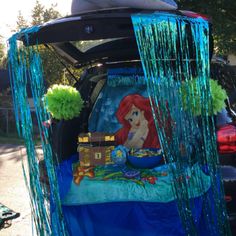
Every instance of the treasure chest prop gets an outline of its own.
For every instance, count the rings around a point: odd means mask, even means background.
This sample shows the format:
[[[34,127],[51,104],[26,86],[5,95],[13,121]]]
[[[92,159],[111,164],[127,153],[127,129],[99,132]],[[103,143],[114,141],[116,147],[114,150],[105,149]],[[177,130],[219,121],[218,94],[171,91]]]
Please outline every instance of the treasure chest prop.
[[[112,134],[97,132],[93,133],[89,133],[81,134],[78,137],[78,151],[79,155],[80,165],[85,167],[101,165],[112,164],[111,157],[111,152],[115,147],[115,136]]]

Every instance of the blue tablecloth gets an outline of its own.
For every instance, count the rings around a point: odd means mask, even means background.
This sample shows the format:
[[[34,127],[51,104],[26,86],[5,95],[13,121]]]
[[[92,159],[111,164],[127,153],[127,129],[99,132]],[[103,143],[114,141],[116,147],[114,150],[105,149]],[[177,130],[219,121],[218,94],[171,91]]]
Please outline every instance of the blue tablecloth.
[[[168,203],[155,203],[131,202],[94,204],[78,206],[63,206],[63,211],[68,228],[69,234],[72,236],[144,236],[180,236],[185,235],[178,212],[176,200]],[[198,198],[193,201],[197,205],[197,210],[195,218],[195,224],[198,231],[198,235],[204,236],[209,234],[202,215],[202,198]]]
[[[168,202],[155,202],[133,201],[123,202],[117,201],[111,202],[83,204],[75,204],[75,203],[63,205],[63,212],[69,233],[70,236],[153,236],[172,236],[185,235],[184,229],[178,212],[176,199]],[[200,236],[210,235],[206,226],[203,214],[204,203],[207,196],[211,198],[210,190],[192,199],[191,200],[194,206],[193,213],[194,219],[194,223]],[[60,193],[62,200],[66,198],[68,193],[70,193],[72,182],[72,164],[77,160],[77,156],[73,156],[61,166],[61,170],[58,176],[60,191]],[[52,209],[52,216],[53,214],[53,207]]]

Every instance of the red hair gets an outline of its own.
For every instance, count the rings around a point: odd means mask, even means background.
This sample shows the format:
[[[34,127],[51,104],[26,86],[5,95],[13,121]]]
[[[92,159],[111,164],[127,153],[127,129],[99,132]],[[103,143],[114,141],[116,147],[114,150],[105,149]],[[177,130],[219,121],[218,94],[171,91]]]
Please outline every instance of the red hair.
[[[149,99],[142,96],[138,94],[131,94],[125,97],[124,97],[120,103],[117,111],[116,116],[118,120],[123,126],[121,129],[116,132],[116,140],[117,144],[124,144],[128,137],[128,134],[131,127],[130,123],[124,118],[131,109],[133,105],[142,111],[144,111],[144,116],[147,121],[148,121],[148,125],[149,131],[146,140],[144,141],[143,148],[159,148],[160,146],[158,137],[155,125],[153,118],[152,111]]]

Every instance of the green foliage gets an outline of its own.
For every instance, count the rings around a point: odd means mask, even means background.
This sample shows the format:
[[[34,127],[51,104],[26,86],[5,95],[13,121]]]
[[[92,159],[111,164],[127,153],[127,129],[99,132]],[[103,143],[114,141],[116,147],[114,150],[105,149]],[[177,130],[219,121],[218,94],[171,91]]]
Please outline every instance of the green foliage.
[[[201,115],[202,104],[201,95],[202,94],[198,85],[198,82],[196,78],[192,80],[185,82],[181,85],[180,92],[182,95],[182,100],[184,109],[186,110],[190,109],[192,113],[196,116]],[[211,115],[215,115],[222,110],[226,106],[225,104],[225,100],[227,97],[226,91],[220,86],[216,80],[210,79],[210,87],[212,102],[213,114],[208,114]],[[208,104],[210,107],[210,97],[209,100],[209,104]]]
[[[211,18],[212,18],[213,30],[215,49],[216,53],[223,54],[236,53],[236,17],[235,13],[236,7],[236,1],[234,0],[194,0],[177,0],[180,9],[189,10],[203,14],[205,14]]]
[[[63,61],[64,65],[58,59],[53,50],[48,48],[43,45],[41,45],[37,46],[40,56],[42,60],[42,64],[43,70],[44,79],[46,82],[47,87],[49,87],[53,85],[54,84],[60,84],[60,83],[68,85],[74,85],[75,81],[72,77],[66,70],[64,64],[68,67],[76,77],[80,77],[81,71],[82,70],[75,69],[66,62],[61,59]]]
[[[47,9],[44,10],[43,15],[43,21],[46,22],[50,20],[55,19],[61,17],[61,14],[57,11],[55,9],[57,5],[55,4],[56,5],[51,5],[51,7]]]
[[[21,30],[21,29],[29,27],[28,26],[28,24],[21,12],[20,10],[18,13],[17,20],[16,25],[17,23],[17,31]]]
[[[2,36],[0,34],[0,68],[5,68],[6,64],[5,66],[6,63],[5,61],[6,59],[5,50],[5,46],[3,42]]]
[[[5,55],[4,50],[5,48],[4,44],[0,42],[0,60],[2,60],[3,59]]]
[[[53,19],[61,17],[61,14],[56,10],[55,9],[57,5],[53,5],[53,3],[50,8],[46,9],[45,10],[45,6],[43,5],[37,0],[35,5],[32,11],[32,20],[31,24],[34,25],[38,25],[46,22]]]
[[[44,78],[48,87],[54,84],[57,84],[62,83],[62,82],[64,67],[55,57],[55,56],[48,48],[43,45],[39,45],[38,48],[40,56],[42,60],[42,62]]]
[[[32,20],[31,24],[34,25],[38,25],[43,23],[44,22],[43,19],[44,6],[37,0],[34,7],[32,11]]]
[[[49,88],[45,96],[45,100],[46,106],[48,110],[51,114],[53,118],[60,120],[65,119],[63,120],[68,120],[73,118],[79,116],[80,113],[83,106],[83,101],[81,97],[79,92],[74,88],[70,86],[64,85],[60,85],[56,84]]]
[[[46,86],[49,87],[53,85],[53,84],[57,84],[61,83],[69,85],[73,85],[75,82],[74,78],[67,72],[64,65],[66,65],[75,76],[79,78],[82,70],[75,69],[66,62],[61,58],[59,59],[63,61],[63,65],[57,58],[56,53],[54,53],[53,49],[50,49],[44,45],[36,46],[42,60],[43,74]],[[50,6],[52,7],[47,8],[38,1],[36,1],[35,5],[32,11],[32,19],[30,24],[26,21],[20,11],[18,13],[17,20],[16,24],[17,24],[16,30],[17,32],[23,28],[26,28],[33,25],[39,25],[51,20],[57,18],[61,17],[61,15],[56,9],[56,4]],[[3,60],[1,64],[5,66],[6,64],[6,60]],[[1,44],[0,40],[0,62],[1,60]],[[24,50],[23,48],[22,46],[22,50]],[[27,49],[26,52],[27,54]]]
[[[42,59],[44,78],[45,81],[47,86],[52,86],[50,85],[62,83],[64,84],[73,85],[75,81],[72,79],[70,75],[65,72],[65,68],[63,64],[58,60],[52,48],[51,50],[43,45],[39,45],[38,47],[39,53]],[[57,5],[53,5],[52,4],[50,8],[46,8],[38,1],[36,1],[36,3],[32,11],[32,20],[31,24],[34,25],[38,25],[53,19],[61,17],[61,15],[56,9]],[[63,62],[64,64],[69,67],[69,66],[64,60]]]

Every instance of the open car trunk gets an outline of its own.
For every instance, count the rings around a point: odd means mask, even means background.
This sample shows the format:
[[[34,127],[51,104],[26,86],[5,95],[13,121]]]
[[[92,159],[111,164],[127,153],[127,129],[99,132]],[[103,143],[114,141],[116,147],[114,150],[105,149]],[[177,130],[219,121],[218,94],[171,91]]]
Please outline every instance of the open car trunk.
[[[124,62],[128,62],[137,60],[140,61],[138,50],[131,19],[131,15],[141,13],[139,14],[164,13],[169,13],[182,16],[188,16],[193,18],[204,17],[195,13],[186,11],[156,11],[135,9],[123,8],[118,9],[113,9],[93,11],[79,15],[75,15],[53,20],[40,26],[38,30],[35,32],[27,34],[27,39],[24,34],[20,35],[19,39],[23,41],[25,45],[44,44],[52,46],[56,51],[60,55],[74,66],[78,68],[86,65],[90,65],[97,62],[106,64]],[[213,46],[212,35],[210,33],[210,53],[212,56]],[[191,35],[189,30],[189,40],[191,41]]]
[[[37,31],[26,34],[22,33],[17,36],[28,46],[43,44],[52,49],[61,57],[76,68],[84,68],[84,73],[74,86],[80,93],[84,101],[84,107],[79,117],[66,121],[52,122],[52,131],[51,140],[54,153],[59,165],[64,172],[68,171],[66,162],[71,164],[68,176],[70,180],[75,174],[70,172],[75,165],[69,162],[77,155],[78,142],[78,135],[83,134],[82,139],[90,139],[89,133],[103,132],[112,133],[120,131],[123,119],[118,115],[122,101],[135,95],[135,100],[140,99],[139,95],[147,99],[140,100],[139,104],[143,102],[143,107],[125,114],[125,122],[135,120],[135,116],[142,115],[144,120],[148,118],[142,112],[147,106],[148,94],[147,89],[142,82],[137,86],[124,80],[119,86],[109,79],[115,76],[130,76],[140,83],[140,78],[144,79],[144,73],[141,67],[145,64],[141,60],[139,51],[131,18],[132,14],[147,14],[154,13],[154,11],[135,9],[123,8],[119,9],[110,9],[90,12],[54,20],[39,26]],[[101,216],[109,220],[108,236],[114,230],[120,233],[116,226],[116,220],[119,225],[121,221],[111,217],[113,211],[118,212],[120,207],[129,207],[128,211],[124,211],[125,217],[129,218],[130,209],[137,219],[145,218],[142,207],[151,214],[146,217],[150,219],[158,212],[165,212],[163,205],[153,204],[157,200],[171,209],[177,208],[174,202],[172,205],[171,183],[165,181],[166,173],[164,169],[158,169],[160,176],[144,176],[133,181],[137,184],[131,192],[132,185],[112,185],[110,181],[108,192],[103,181],[94,187],[88,179],[93,176],[93,172],[86,173],[85,178],[80,178],[80,171],[77,177],[78,186],[73,181],[71,185],[60,179],[58,184],[64,187],[60,193],[63,197],[63,206],[66,217],[70,218],[73,211],[70,211],[71,207],[75,207],[75,215],[78,220],[75,224],[75,229],[85,230],[85,235],[91,235],[95,232],[105,232],[102,224],[97,217],[95,226],[91,220],[87,214],[88,224],[82,226],[77,222],[85,220],[80,213],[95,215],[105,207],[111,204],[111,208]],[[188,19],[207,19],[202,16],[192,12],[175,10],[177,11],[156,11],[155,13],[183,16],[186,24],[185,32],[189,49],[190,70],[193,77],[197,75],[197,64],[195,48],[190,47],[193,39]],[[153,121],[147,126],[152,132],[151,139],[146,132],[140,138],[144,148],[146,140],[157,146],[156,129]],[[202,207],[201,195],[196,188],[193,194],[195,203],[201,205],[196,213],[196,222],[201,226],[202,215],[201,211]],[[173,219],[171,224],[164,224],[163,228],[179,228],[178,234],[184,235],[180,221],[174,222],[178,215],[169,211],[167,216]],[[204,176],[208,174],[207,170],[199,169],[194,167],[193,173],[200,173],[204,180],[203,196],[207,191],[211,182]],[[155,235],[154,231],[148,232],[148,225],[159,224],[154,222],[145,224],[139,223],[135,231],[139,236],[139,230],[145,235]],[[131,217],[129,223],[125,227],[124,235],[131,236],[137,222]],[[213,42],[210,21],[209,26],[209,57],[211,58],[213,51]],[[125,177],[129,182],[138,173],[115,169],[116,173],[125,172]],[[93,191],[109,197],[109,201],[93,199]],[[159,177],[161,184],[165,185],[165,190],[159,195],[158,190],[154,188]],[[129,134],[125,131],[119,133],[120,144],[128,143],[123,141],[125,135],[131,139],[133,134]],[[229,203],[230,211],[235,212],[235,207],[231,204],[235,201],[230,187],[228,193],[231,197]],[[229,105],[225,120],[230,120],[233,116]],[[223,128],[221,139],[224,147],[228,136],[224,136],[225,129]],[[97,173],[104,171],[107,175],[101,181],[108,180],[109,173],[98,167]],[[172,125],[170,118],[163,126],[167,126],[167,133],[171,136],[171,132],[168,133],[168,125]],[[191,157],[191,162],[196,163],[194,155],[198,155],[199,148]],[[122,194],[126,192],[130,194],[125,201]],[[181,39],[177,38],[177,46],[181,48]],[[235,128],[233,124],[230,130],[234,137]],[[76,236],[76,230],[71,229],[70,233]],[[142,180],[149,186],[144,189]],[[96,145],[102,140],[96,140],[92,142]],[[84,148],[91,145],[92,141],[85,144]],[[113,206],[112,204],[116,199],[120,201]],[[162,221],[161,215],[154,219]],[[177,58],[167,58],[172,62]],[[145,204],[139,202],[143,197]],[[233,158],[235,157],[235,153],[231,151]],[[170,116],[167,109],[166,116]],[[215,69],[212,73],[214,78],[215,73]],[[169,235],[175,235],[175,231]],[[130,206],[127,202],[132,202]],[[89,227],[90,223],[94,227]],[[173,68],[177,69],[175,64]],[[123,149],[119,150],[121,154]]]

